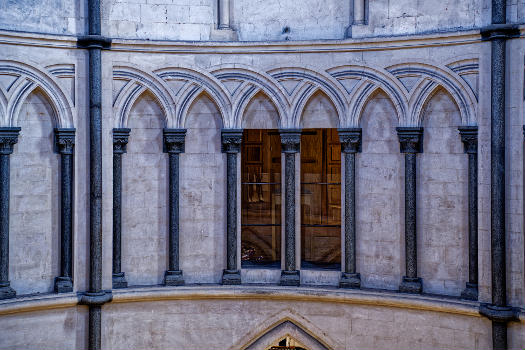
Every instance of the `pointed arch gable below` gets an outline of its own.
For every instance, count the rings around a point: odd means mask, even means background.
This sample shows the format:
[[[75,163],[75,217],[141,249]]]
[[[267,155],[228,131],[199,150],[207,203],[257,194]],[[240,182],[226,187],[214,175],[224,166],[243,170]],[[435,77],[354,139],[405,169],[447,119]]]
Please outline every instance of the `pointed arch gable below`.
[[[279,114],[277,109],[273,103],[263,91],[259,91],[252,96],[244,109],[241,121],[241,125],[243,129],[275,129],[279,128]]]
[[[301,347],[303,347],[308,350],[329,350],[330,348],[314,337],[293,321],[291,320],[283,320],[254,341],[245,347],[244,350],[267,350],[276,345],[282,340],[286,338],[292,339],[294,341]]]
[[[340,117],[334,104],[323,91],[319,90],[310,95],[303,108],[299,124],[303,128],[337,128],[340,124]]]

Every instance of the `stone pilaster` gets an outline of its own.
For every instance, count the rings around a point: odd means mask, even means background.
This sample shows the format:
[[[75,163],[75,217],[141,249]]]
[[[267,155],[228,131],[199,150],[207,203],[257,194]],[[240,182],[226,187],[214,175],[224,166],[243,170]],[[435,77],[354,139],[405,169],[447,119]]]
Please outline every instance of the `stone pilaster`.
[[[338,129],[338,132],[341,144],[341,151],[345,161],[344,196],[345,201],[344,206],[344,238],[345,254],[344,258],[346,270],[342,271],[339,287],[344,288],[360,288],[361,284],[360,275],[356,270],[356,222],[355,199],[355,187],[356,183],[355,174],[355,161],[356,153],[361,152],[361,144],[362,132],[361,128],[351,128],[347,129]]]
[[[61,216],[60,220],[61,224],[61,254],[60,265],[61,275],[55,278],[54,289],[56,293],[64,293],[73,291],[72,269],[72,230],[73,218],[72,214],[73,198],[73,162],[75,139],[75,128],[55,128],[55,147],[61,158]]]
[[[113,241],[112,286],[115,289],[127,287],[127,282],[124,273],[121,268],[121,256],[122,228],[121,224],[122,218],[121,206],[122,198],[122,154],[126,153],[128,140],[131,129],[127,128],[114,128],[113,131]]]
[[[184,285],[183,273],[180,269],[179,258],[179,238],[180,240],[179,220],[179,155],[185,151],[185,139],[186,129],[164,129],[164,152],[168,153],[169,161],[169,206],[168,255],[168,269],[165,273],[164,285],[169,286],[177,286]]]
[[[10,287],[9,274],[9,218],[10,164],[10,156],[13,152],[14,145],[18,142],[18,135],[21,129],[18,127],[0,127],[0,300],[16,297],[16,293],[14,289]]]
[[[226,153],[227,161],[227,225],[226,229],[227,233],[227,268],[223,271],[222,284],[229,285],[234,285],[241,284],[241,279],[240,272],[237,265],[237,156],[241,149],[243,129],[222,129],[222,151]]]
[[[295,179],[295,159],[296,153],[300,152],[301,129],[280,129],[281,143],[281,150],[284,154],[285,158],[285,245],[285,269],[281,273],[281,277],[280,284],[286,286],[298,286],[300,283],[300,274],[296,267],[296,263],[295,222],[296,218],[295,211],[295,188],[296,184]]]
[[[416,187],[416,155],[423,151],[423,128],[419,127],[396,127],[400,143],[400,151],[405,154],[405,244],[406,266],[406,276],[403,277],[399,290],[406,293],[422,293],[422,280],[418,277],[417,264],[417,244],[416,221],[416,210],[417,206],[416,197],[417,192]]]
[[[464,150],[468,157],[468,213],[469,231],[468,235],[469,239],[469,280],[466,284],[466,289],[461,293],[462,298],[470,300],[478,300],[478,173],[477,169],[478,133],[478,126],[467,126],[459,128],[461,139],[464,145]]]

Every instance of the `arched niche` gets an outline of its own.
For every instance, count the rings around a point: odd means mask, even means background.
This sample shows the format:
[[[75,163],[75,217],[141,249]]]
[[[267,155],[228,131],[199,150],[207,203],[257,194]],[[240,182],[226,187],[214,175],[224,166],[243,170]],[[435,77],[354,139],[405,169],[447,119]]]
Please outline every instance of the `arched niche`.
[[[317,91],[311,96],[306,104],[301,116],[300,125],[303,128],[337,128],[339,125],[339,119],[336,108],[332,102],[327,96],[326,94],[321,91]]]
[[[162,142],[165,117],[155,97],[146,90],[135,102],[130,111],[128,126],[131,130],[127,147],[127,153],[123,156],[122,167],[122,271],[125,271],[129,285],[149,285],[161,283],[166,269],[167,205],[167,156],[163,153]]]
[[[17,126],[22,127],[14,152],[11,156],[10,217],[10,256],[9,273],[12,286],[19,295],[31,293],[44,293],[53,291],[54,277],[60,275],[59,257],[60,253],[60,209],[59,205],[60,181],[59,155],[53,152],[55,111],[46,93],[37,87],[26,99],[21,106]]]
[[[185,124],[187,131],[185,139],[185,153],[181,153],[180,167],[180,261],[186,283],[218,283],[221,279],[224,266],[225,238],[225,186],[225,179],[226,175],[224,155],[221,151],[221,133],[222,123],[219,108],[206,93],[202,93],[193,102],[188,111]]]
[[[247,129],[277,129],[279,126],[279,114],[274,104],[262,91],[253,96],[245,110],[242,120],[242,128]]]
[[[418,267],[424,282],[424,291],[430,293],[459,295],[464,287],[468,277],[468,159],[464,152],[458,128],[461,123],[460,111],[450,94],[444,89],[438,87],[430,96],[423,109],[421,118],[424,129],[423,153],[418,156],[417,200],[418,206],[417,214],[418,250]]]
[[[399,143],[397,134],[395,129],[398,123],[396,111],[391,99],[379,88],[369,98],[361,114],[362,142],[362,152],[356,156],[356,205],[357,227],[357,269],[361,274],[362,286],[386,289],[397,289],[404,272],[404,229],[402,225],[404,197],[403,187],[404,182],[403,157],[399,150]]]
[[[287,342],[285,346],[296,346],[303,349],[310,350],[329,350],[329,347],[321,342],[291,320],[285,320],[268,331],[246,347],[243,350],[268,350],[275,346],[279,346],[283,341]]]

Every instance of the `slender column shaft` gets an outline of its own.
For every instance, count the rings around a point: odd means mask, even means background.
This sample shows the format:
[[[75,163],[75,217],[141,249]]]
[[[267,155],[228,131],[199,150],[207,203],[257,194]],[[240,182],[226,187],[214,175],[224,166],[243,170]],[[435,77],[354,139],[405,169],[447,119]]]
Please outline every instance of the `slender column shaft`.
[[[417,260],[417,253],[416,210],[417,206],[416,197],[417,192],[416,187],[416,178],[417,172],[416,161],[417,153],[422,152],[422,146],[423,128],[415,127],[398,127],[397,130],[400,142],[401,153],[405,153],[405,239],[406,273],[400,286],[400,291],[408,293],[422,293],[422,280],[418,277]]]
[[[127,282],[125,278],[125,274],[122,270],[121,263],[122,227],[121,229],[122,215],[121,211],[122,191],[122,155],[127,152],[127,145],[129,136],[131,129],[127,128],[115,128],[113,131],[113,245],[112,284],[113,288],[127,288]]]
[[[491,223],[492,233],[491,237],[492,287],[492,292],[493,304],[497,306],[506,306],[507,302],[506,297],[506,276],[505,231],[505,58],[505,39],[493,39],[492,44],[492,85],[491,107],[492,105],[491,124]]]
[[[406,235],[405,238],[406,260],[406,275],[410,278],[417,278],[417,249],[416,226],[416,153],[406,153],[405,156],[405,228]]]
[[[219,2],[218,6],[219,12],[219,29],[229,29],[230,27],[230,0],[218,0]]]
[[[364,24],[365,22],[365,0],[354,0],[353,3],[353,7],[354,19],[353,23],[356,24]]]
[[[468,155],[468,216],[469,230],[468,234],[469,240],[469,280],[464,291],[462,293],[462,298],[470,300],[478,300],[478,213],[478,197],[477,193],[478,189],[477,166],[477,138],[478,128],[474,126],[459,127],[461,138],[465,151]]]
[[[170,286],[179,286],[184,284],[183,274],[179,265],[179,198],[179,154],[184,152],[185,149],[184,144],[186,129],[164,129],[164,151],[168,153],[168,206],[169,210],[168,235],[168,269],[165,273],[165,277],[164,284]]]
[[[226,253],[226,268],[223,273],[222,283],[232,285],[241,283],[240,271],[237,266],[237,155],[240,151],[242,140],[242,130],[238,129],[222,129],[222,146],[227,158],[227,192],[226,196],[227,206],[227,216],[226,239],[227,250]]]
[[[360,288],[361,283],[360,279],[360,275],[357,271],[356,262],[356,212],[355,207],[356,203],[355,196],[355,188],[356,184],[355,175],[355,167],[356,153],[360,152],[361,146],[361,135],[362,133],[360,128],[353,128],[349,129],[338,129],[338,132],[341,144],[341,151],[344,157],[345,171],[344,184],[344,240],[345,254],[344,258],[345,264],[345,270],[342,272],[339,286],[342,288]]]
[[[296,253],[295,224],[296,217],[295,212],[295,189],[296,185],[295,178],[295,156],[300,150],[300,138],[301,134],[300,130],[294,129],[280,129],[281,139],[281,149],[285,157],[285,222],[285,269],[281,273],[281,277],[280,284],[288,286],[298,286],[300,283],[300,276],[299,272],[296,268],[296,261],[295,257]]]
[[[61,275],[55,278],[55,292],[60,293],[73,292],[72,267],[72,226],[73,222],[72,209],[73,204],[72,200],[73,196],[73,157],[75,138],[75,129],[67,128],[55,128],[55,137],[57,149],[61,156],[61,265]]]
[[[16,297],[16,291],[10,287],[9,276],[9,220],[10,164],[10,155],[13,151],[14,144],[18,142],[18,135],[20,128],[14,127],[0,128],[0,300]]]

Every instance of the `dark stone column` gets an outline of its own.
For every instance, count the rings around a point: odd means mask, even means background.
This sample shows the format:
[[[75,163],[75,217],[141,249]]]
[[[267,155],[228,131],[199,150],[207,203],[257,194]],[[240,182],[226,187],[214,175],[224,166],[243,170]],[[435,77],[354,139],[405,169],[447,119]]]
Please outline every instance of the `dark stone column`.
[[[229,285],[236,285],[241,284],[241,279],[240,272],[237,266],[237,155],[240,151],[243,131],[242,129],[222,129],[222,150],[227,156],[227,244],[227,268],[223,271],[222,284]]]
[[[89,123],[90,189],[89,210],[90,232],[90,256],[89,289],[81,298],[81,303],[89,306],[88,350],[99,350],[101,346],[101,306],[112,299],[111,292],[102,291],[102,115],[101,111],[102,97],[102,67],[101,54],[102,48],[110,48],[111,40],[101,35],[100,0],[88,0],[88,35],[78,38],[78,46],[88,50],[88,81],[89,103]]]
[[[164,152],[168,153],[169,159],[169,212],[168,269],[165,273],[165,277],[164,284],[168,286],[177,286],[184,285],[183,273],[180,269],[179,262],[179,154],[184,152],[185,148],[185,139],[186,129],[164,129]]]
[[[122,215],[121,211],[122,189],[122,154],[127,153],[127,147],[128,139],[131,129],[127,128],[114,128],[113,131],[113,242],[112,287],[116,289],[127,287],[127,282],[125,278],[125,274],[121,269],[121,221]]]
[[[361,138],[362,132],[361,128],[350,128],[348,129],[338,129],[339,136],[341,144],[341,151],[344,156],[345,161],[344,196],[345,200],[344,209],[344,215],[345,229],[344,234],[345,258],[345,269],[342,273],[339,285],[342,288],[360,288],[361,285],[360,274],[356,272],[356,225],[355,202],[355,154],[361,151]]]
[[[10,287],[9,276],[9,207],[10,173],[10,161],[9,157],[13,150],[14,144],[18,143],[18,135],[21,128],[17,127],[0,127],[0,300],[16,297],[16,293],[14,289]]]
[[[57,293],[73,292],[72,267],[72,226],[73,222],[72,209],[73,205],[72,201],[73,197],[73,161],[75,138],[75,128],[55,128],[55,136],[56,150],[61,156],[61,250],[61,275],[55,278],[54,290]]]
[[[406,293],[422,293],[422,279],[418,277],[417,263],[416,207],[417,209],[416,196],[417,192],[416,187],[416,177],[417,173],[416,162],[416,155],[424,150],[422,149],[423,141],[423,128],[419,127],[398,127],[397,130],[400,143],[400,151],[405,154],[405,244],[406,266],[406,276],[403,277],[399,290]]]
[[[296,153],[300,152],[301,129],[280,129],[281,141],[281,149],[285,156],[285,219],[285,269],[281,273],[280,285],[287,286],[300,286],[300,272],[296,268],[296,255],[295,224],[296,220],[295,209],[295,198],[296,194],[295,189],[295,159]]]
[[[461,297],[468,300],[478,300],[478,193],[477,150],[478,126],[466,126],[458,128],[464,145],[464,149],[468,156],[469,165],[468,172],[468,202],[469,206],[468,210],[469,214],[468,218],[469,224],[469,282],[467,282],[465,290],[462,292]]]
[[[493,321],[493,349],[507,349],[507,322],[512,321],[516,315],[513,308],[507,305],[506,292],[506,276],[505,199],[505,102],[506,39],[519,36],[519,30],[517,25],[506,24],[506,0],[492,0],[492,25],[482,28],[481,32],[483,40],[491,41],[491,264],[492,286],[492,304],[480,307],[480,312]]]

